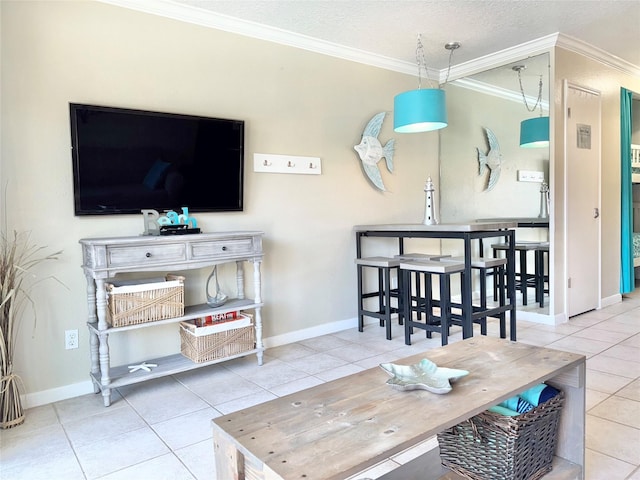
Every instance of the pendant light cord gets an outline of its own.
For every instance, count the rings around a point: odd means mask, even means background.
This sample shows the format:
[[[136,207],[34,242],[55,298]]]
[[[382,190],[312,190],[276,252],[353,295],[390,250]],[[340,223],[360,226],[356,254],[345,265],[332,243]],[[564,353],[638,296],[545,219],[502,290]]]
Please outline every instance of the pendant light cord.
[[[433,82],[430,77],[425,58],[424,47],[421,40],[421,34],[418,34],[417,39],[416,56],[416,60],[418,67],[418,81],[419,79],[418,89],[422,89],[422,68],[425,72],[425,77],[429,82],[431,88],[433,88]],[[445,80],[442,86],[446,85],[448,82],[451,69],[454,51],[460,47],[460,42],[450,42],[445,45],[445,49],[449,50],[448,66]],[[437,88],[441,88],[439,84]]]
[[[534,112],[539,105],[541,117],[542,115],[542,90],[543,86],[542,75],[540,75],[539,84],[539,89],[538,96],[536,102],[534,106],[530,108],[526,99],[522,83],[521,75],[521,71],[525,69],[525,66],[514,66],[513,70],[517,71],[519,84],[522,97],[526,108],[530,112]]]

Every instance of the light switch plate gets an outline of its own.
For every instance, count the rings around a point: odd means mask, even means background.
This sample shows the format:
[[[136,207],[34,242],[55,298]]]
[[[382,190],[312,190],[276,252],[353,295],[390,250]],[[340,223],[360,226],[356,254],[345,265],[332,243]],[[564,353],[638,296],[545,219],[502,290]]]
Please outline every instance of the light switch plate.
[[[318,157],[310,157],[254,153],[254,172],[275,173],[304,174],[321,174],[321,159]]]

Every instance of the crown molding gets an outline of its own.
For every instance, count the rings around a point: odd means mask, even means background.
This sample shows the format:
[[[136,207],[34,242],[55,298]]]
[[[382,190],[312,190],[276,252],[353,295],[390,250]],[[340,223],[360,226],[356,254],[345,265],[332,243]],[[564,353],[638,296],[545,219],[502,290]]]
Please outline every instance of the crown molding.
[[[176,3],[170,0],[96,0],[100,2],[202,26],[221,30],[293,47],[342,59],[410,75],[417,76],[415,63],[402,61],[280,29],[198,8]],[[640,68],[626,61],[572,37],[559,33],[556,33],[512,47],[451,67],[448,79],[454,80],[525,58],[547,52],[556,46],[575,52],[634,76],[640,76]],[[447,76],[447,69],[439,70],[428,69],[429,78],[438,78],[442,84]]]
[[[577,53],[604,64],[610,67],[618,70],[623,73],[638,77],[640,76],[640,67],[607,52],[575,38],[564,34],[559,34],[556,46]]]
[[[460,78],[450,83],[450,85],[456,86],[474,91],[482,94],[489,95],[517,103],[522,104],[523,102],[522,92],[507,89],[499,87],[469,78]],[[525,97],[528,104],[535,105],[538,98],[527,95]],[[549,103],[545,100],[541,100],[541,106],[542,110],[547,111],[549,110]]]

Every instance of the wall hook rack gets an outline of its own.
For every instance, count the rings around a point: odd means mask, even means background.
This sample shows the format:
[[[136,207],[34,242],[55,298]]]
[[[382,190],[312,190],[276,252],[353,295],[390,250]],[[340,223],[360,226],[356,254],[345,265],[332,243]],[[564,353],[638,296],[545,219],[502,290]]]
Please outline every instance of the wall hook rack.
[[[317,175],[321,174],[321,159],[318,157],[308,157],[284,155],[272,154],[266,154],[254,153],[254,172],[273,173],[306,174],[312,174]]]

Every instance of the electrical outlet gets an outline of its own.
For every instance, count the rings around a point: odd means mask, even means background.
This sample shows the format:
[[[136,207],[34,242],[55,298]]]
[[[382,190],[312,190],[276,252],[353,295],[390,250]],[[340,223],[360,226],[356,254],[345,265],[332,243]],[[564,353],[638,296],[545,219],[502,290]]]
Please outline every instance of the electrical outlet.
[[[77,328],[72,330],[66,330],[65,333],[65,347],[67,350],[70,349],[77,349],[78,347],[78,332]]]

